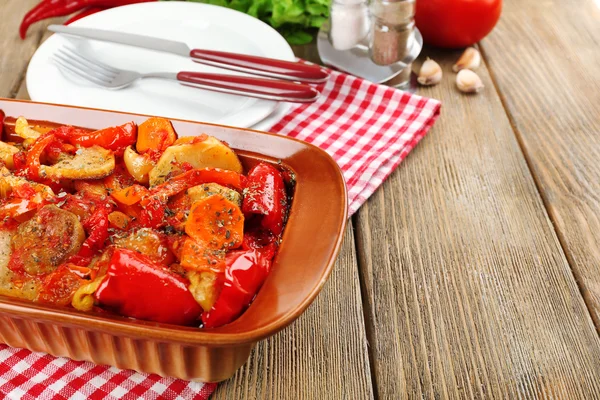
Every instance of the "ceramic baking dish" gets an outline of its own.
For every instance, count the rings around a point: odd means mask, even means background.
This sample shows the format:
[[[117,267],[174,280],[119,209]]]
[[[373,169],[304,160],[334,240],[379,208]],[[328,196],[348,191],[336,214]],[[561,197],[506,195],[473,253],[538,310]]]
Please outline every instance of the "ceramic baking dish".
[[[12,346],[102,364],[189,380],[216,382],[230,378],[247,359],[256,343],[276,333],[294,321],[312,302],[329,276],[340,248],[347,217],[347,198],[344,181],[337,164],[325,152],[310,144],[280,136],[249,130],[185,121],[173,120],[174,127],[180,136],[207,133],[227,142],[236,150],[246,167],[260,160],[280,162],[296,174],[297,182],[289,220],[271,273],[252,304],[242,316],[231,324],[212,330],[206,330],[146,322],[104,314],[84,313],[67,308],[44,306],[0,296],[0,341]],[[0,99],[0,109],[8,116],[23,116],[31,120],[50,121],[84,127],[99,128],[122,124],[132,120],[141,124],[148,116],[48,104]]]

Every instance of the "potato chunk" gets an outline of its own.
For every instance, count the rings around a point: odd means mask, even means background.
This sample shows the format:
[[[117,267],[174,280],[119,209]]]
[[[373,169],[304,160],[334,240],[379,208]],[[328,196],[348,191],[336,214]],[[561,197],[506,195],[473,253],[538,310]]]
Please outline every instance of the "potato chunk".
[[[18,148],[9,144],[0,141],[0,161],[9,169],[14,169],[13,157],[19,150]]]
[[[120,248],[130,249],[141,253],[160,263],[167,265],[171,264],[174,260],[173,255],[169,249],[166,236],[149,228],[142,228],[133,232],[132,232],[127,236],[114,239],[114,246]]]
[[[112,152],[99,146],[91,146],[93,147],[79,149],[74,157],[63,160],[51,166],[42,165],[40,168],[40,176],[55,180],[64,179],[72,179],[76,180],[83,179],[98,179],[103,178],[111,174],[115,168],[115,158]]]
[[[206,168],[211,167],[234,171],[238,173],[242,173],[242,165],[235,152],[222,142],[215,138],[209,136],[205,140],[175,145],[170,146],[166,149],[153,169],[149,172],[149,180],[150,186],[155,186],[182,172],[181,163],[188,163],[195,168]]]
[[[28,300],[33,300],[37,297],[40,281],[35,279],[29,280],[23,282],[21,278],[17,276],[7,267],[12,253],[11,246],[11,240],[15,232],[12,230],[0,230],[0,294],[16,297]]]
[[[31,186],[35,190],[36,194],[30,200],[39,202],[42,199],[50,199],[54,198],[54,193],[51,188],[45,185],[31,181],[29,181],[24,178],[14,175],[5,167],[0,167],[0,199],[5,198],[12,192],[12,189],[24,184]]]
[[[215,183],[210,183],[206,184],[198,185],[188,189],[187,194],[190,198],[190,205],[200,200],[208,197],[214,194],[220,194],[228,200],[237,205],[241,208],[242,202],[242,198],[240,194],[236,191],[220,185]]]
[[[135,180],[143,184],[147,184],[149,180],[149,176],[148,175],[154,166],[153,162],[148,158],[138,153],[129,146],[124,151],[123,159],[126,167],[128,171]]]
[[[78,218],[75,214],[61,209],[53,205],[46,205],[37,212],[32,219],[19,225],[16,233],[12,238],[11,244],[12,254],[9,264],[13,270],[23,270],[31,275],[40,275],[52,272],[69,257],[77,253],[85,239],[85,232]]]

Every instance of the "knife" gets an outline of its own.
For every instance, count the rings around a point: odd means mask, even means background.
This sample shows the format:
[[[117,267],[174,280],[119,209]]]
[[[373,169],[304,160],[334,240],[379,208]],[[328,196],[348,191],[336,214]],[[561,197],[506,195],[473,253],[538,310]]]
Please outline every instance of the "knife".
[[[189,58],[198,63],[240,72],[267,77],[309,83],[323,83],[328,79],[329,75],[325,68],[312,64],[306,64],[256,56],[211,50],[199,49],[190,49],[185,43],[181,42],[135,34],[97,29],[75,27],[59,25],[49,25],[48,30],[56,33],[72,35],[89,39],[126,45],[174,54]]]

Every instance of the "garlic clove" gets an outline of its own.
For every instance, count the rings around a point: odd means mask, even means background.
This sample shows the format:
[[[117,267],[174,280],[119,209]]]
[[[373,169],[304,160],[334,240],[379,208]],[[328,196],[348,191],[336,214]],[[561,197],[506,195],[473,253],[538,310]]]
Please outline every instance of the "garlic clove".
[[[479,67],[481,63],[481,55],[479,51],[472,47],[468,47],[463,53],[459,59],[453,67],[453,72],[458,72],[463,69],[468,69],[473,70]]]
[[[443,75],[442,70],[438,63],[433,60],[428,58],[423,64],[419,73],[417,80],[420,84],[425,86],[434,85],[438,84],[441,80]]]
[[[468,69],[464,69],[459,71],[456,77],[456,83],[459,90],[466,93],[476,93],[482,90],[484,87],[483,83],[479,76],[474,72]]]

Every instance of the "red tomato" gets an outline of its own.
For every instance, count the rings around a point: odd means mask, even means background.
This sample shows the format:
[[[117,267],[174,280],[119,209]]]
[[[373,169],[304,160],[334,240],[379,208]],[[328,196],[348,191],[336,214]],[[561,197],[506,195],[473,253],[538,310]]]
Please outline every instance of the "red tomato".
[[[500,17],[502,6],[502,0],[417,0],[416,5],[416,26],[421,30],[425,44],[447,48],[457,48],[469,46],[479,41],[492,31]]]

